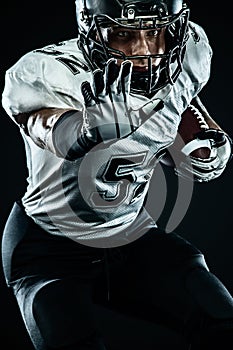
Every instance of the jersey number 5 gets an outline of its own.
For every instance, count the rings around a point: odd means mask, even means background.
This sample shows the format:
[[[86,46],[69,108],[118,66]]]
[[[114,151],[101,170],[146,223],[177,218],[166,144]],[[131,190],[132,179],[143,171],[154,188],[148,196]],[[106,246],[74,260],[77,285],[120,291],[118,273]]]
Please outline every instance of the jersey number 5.
[[[110,208],[119,206],[122,203],[128,198],[129,194],[131,195],[131,199],[129,199],[129,203],[133,201],[141,195],[145,186],[147,182],[146,180],[143,182],[137,185],[132,194],[129,190],[131,185],[136,182],[137,178],[136,173],[137,168],[143,165],[145,161],[146,156],[147,152],[142,152],[142,153],[131,155],[125,155],[114,157],[114,156],[109,160],[105,169],[101,176],[103,183],[112,184],[111,190],[98,191],[93,193],[92,194],[90,199],[92,204],[97,208],[110,207]]]

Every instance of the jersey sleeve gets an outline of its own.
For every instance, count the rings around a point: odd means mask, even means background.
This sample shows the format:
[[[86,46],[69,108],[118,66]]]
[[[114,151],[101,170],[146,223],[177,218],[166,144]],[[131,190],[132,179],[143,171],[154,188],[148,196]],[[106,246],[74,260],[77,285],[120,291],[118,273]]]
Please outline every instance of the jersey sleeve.
[[[185,89],[185,87],[187,82],[185,77],[187,74],[194,87],[194,94],[193,99],[199,93],[209,80],[211,73],[211,64],[213,55],[213,51],[206,33],[202,27],[194,22],[189,22],[189,38],[187,42],[187,46],[186,51],[183,62],[183,70],[179,78]]]
[[[90,74],[87,69],[83,69],[81,64],[78,64],[80,54],[77,48],[76,56],[71,53],[69,48],[65,51],[62,47],[57,50],[53,47],[52,49],[48,47],[44,49],[32,51],[26,54],[17,61],[11,68],[6,71],[5,78],[5,85],[2,97],[2,104],[7,114],[13,118],[13,116],[22,113],[26,113],[43,108],[71,108],[78,109],[82,108],[82,98],[80,88],[82,81],[90,79]]]

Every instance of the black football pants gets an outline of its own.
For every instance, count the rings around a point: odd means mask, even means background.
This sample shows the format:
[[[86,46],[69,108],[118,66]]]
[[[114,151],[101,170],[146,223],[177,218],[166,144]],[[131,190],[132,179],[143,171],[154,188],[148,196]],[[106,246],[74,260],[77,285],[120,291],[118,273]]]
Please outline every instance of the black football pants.
[[[100,304],[124,312],[126,311],[157,322],[161,322],[183,334],[187,341],[187,348],[192,344],[191,349],[218,349],[221,343],[221,350],[232,349],[223,345],[226,338],[229,346],[233,345],[233,300],[231,295],[218,279],[208,270],[202,254],[197,248],[175,233],[166,234],[155,228],[137,240],[125,246],[110,249],[88,248],[66,238],[50,238],[47,234],[26,216],[21,207],[15,204],[4,231],[3,248],[3,264],[8,285],[13,288],[26,327],[36,350],[105,350],[104,341],[98,327],[98,314],[95,309],[95,305]]]

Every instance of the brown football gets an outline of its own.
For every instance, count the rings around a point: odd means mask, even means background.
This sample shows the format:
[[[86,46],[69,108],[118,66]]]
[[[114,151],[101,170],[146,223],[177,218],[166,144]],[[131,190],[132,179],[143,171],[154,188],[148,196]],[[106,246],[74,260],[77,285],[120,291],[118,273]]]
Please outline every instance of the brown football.
[[[169,166],[174,166],[174,163],[172,159],[174,155],[176,158],[179,157],[179,154],[183,147],[196,138],[197,133],[209,128],[209,127],[201,113],[195,106],[189,105],[182,115],[181,121],[178,128],[178,132],[174,142],[170,148],[168,149],[168,153],[163,157],[162,162]],[[205,159],[209,158],[210,154],[210,149],[207,147],[197,147],[189,155],[198,158]]]

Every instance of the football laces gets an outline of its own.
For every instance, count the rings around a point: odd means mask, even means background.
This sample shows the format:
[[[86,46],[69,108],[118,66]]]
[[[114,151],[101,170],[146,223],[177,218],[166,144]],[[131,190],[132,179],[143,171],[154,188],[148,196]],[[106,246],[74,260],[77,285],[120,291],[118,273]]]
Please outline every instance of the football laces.
[[[208,129],[209,127],[203,116],[199,110],[194,106],[190,104],[189,107],[193,113],[196,117],[199,123],[201,129]]]

